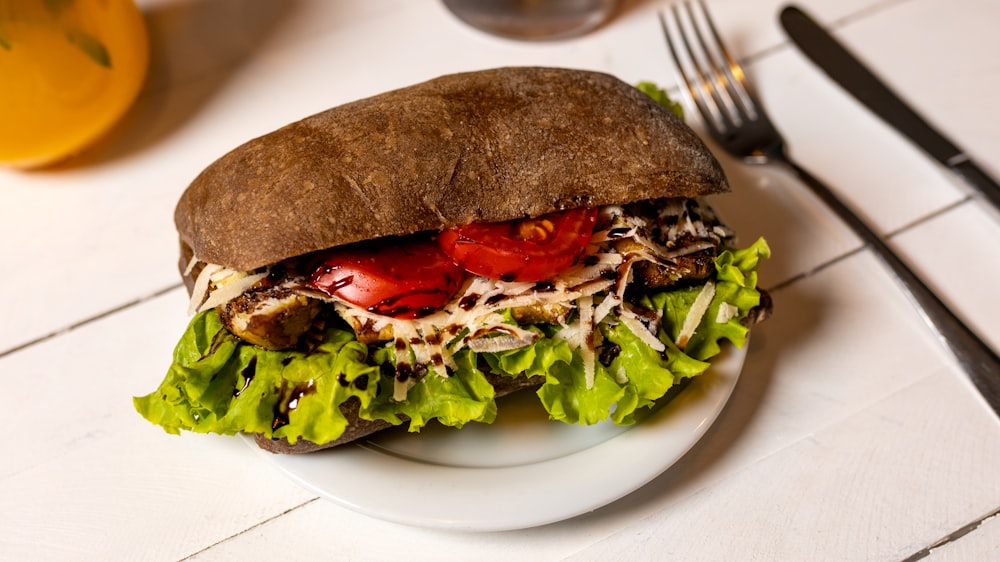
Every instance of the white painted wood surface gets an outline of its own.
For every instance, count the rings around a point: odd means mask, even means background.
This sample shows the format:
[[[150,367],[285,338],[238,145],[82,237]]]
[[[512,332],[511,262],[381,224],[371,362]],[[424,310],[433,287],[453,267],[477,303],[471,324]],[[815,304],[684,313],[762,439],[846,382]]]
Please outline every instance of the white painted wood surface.
[[[881,268],[834,216],[780,171],[752,168],[721,155],[736,191],[715,204],[744,239],[766,235],[776,255],[761,271],[762,286],[774,288],[775,316],[755,333],[741,381],[722,416],[689,454],[644,488],[591,514],[536,529],[503,533],[453,533],[384,523],[321,500],[282,475],[235,438],[167,435],[135,415],[130,398],[156,387],[185,323],[186,298],[177,278],[172,208],[184,186],[209,162],[244,140],[326,107],[449,72],[514,64],[560,65],[609,71],[628,81],[676,82],[654,13],[664,2],[633,0],[611,24],[584,38],[558,43],[518,43],[485,36],[458,23],[438,1],[293,2],[148,0],[142,3],[153,37],[154,65],[144,95],[117,132],[71,167],[29,174],[0,171],[0,229],[4,310],[0,317],[0,373],[8,435],[0,461],[0,560],[245,560],[249,559],[426,560],[512,559],[845,560],[990,560],[999,557],[1000,424]],[[967,198],[964,186],[838,89],[786,42],[777,22],[778,0],[708,0],[711,9],[797,157],[853,203],[988,341],[1000,348],[1000,215]],[[1000,132],[995,92],[1000,90],[1000,4],[992,0],[801,0],[803,5],[993,173],[1000,174]]]

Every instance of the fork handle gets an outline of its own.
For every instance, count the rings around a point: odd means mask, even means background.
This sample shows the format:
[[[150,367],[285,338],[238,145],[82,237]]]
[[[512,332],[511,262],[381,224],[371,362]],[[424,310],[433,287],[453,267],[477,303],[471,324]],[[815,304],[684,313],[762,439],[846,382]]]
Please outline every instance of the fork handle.
[[[939,339],[953,354],[992,409],[1000,415],[1000,358],[997,353],[960,320],[940,299],[897,255],[886,243],[823,182],[796,163],[784,153],[774,159],[782,162],[840,217],[875,253],[892,272],[922,316],[924,320],[936,333]]]

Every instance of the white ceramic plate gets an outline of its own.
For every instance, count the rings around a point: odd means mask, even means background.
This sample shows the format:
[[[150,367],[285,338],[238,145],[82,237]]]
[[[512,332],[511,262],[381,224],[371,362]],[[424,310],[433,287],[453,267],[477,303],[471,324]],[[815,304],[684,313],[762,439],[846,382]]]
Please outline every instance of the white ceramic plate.
[[[699,440],[726,404],[742,370],[745,352],[727,345],[708,372],[692,380],[677,396],[642,422],[628,428],[606,423],[590,426],[573,426],[549,421],[530,392],[501,399],[498,418],[492,425],[471,424],[460,430],[431,425],[417,434],[392,430],[366,442],[303,455],[274,455],[258,449],[249,436],[247,442],[297,482],[325,498],[372,517],[415,526],[481,531],[498,531],[532,527],[567,519],[606,505],[641,487],[673,464]]]

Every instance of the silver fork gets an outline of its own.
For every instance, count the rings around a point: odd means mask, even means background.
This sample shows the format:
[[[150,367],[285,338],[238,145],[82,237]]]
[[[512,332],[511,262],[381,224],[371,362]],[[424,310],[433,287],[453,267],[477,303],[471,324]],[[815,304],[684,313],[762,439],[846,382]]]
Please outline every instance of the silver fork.
[[[671,4],[669,18],[660,11],[660,21],[672,56],[686,87],[712,138],[729,153],[751,164],[777,164],[792,172],[838,215],[888,267],[926,322],[935,332],[941,342],[950,350],[994,411],[1000,415],[1000,360],[997,353],[964,324],[914,273],[875,232],[826,185],[789,157],[784,140],[749,87],[744,71],[733,58],[720,38],[703,0]]]

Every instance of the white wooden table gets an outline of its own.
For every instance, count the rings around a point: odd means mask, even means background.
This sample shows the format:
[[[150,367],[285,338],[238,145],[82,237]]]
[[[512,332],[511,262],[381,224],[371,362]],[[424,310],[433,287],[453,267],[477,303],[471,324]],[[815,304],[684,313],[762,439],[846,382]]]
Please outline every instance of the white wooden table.
[[[762,285],[772,290],[776,314],[755,333],[739,385],[720,418],[686,456],[641,490],[590,514],[542,527],[502,533],[461,533],[397,525],[355,513],[299,487],[236,438],[167,435],[135,414],[130,398],[156,388],[186,322],[186,295],[177,278],[173,204],[194,175],[228,148],[326,107],[450,72],[506,65],[554,65],[609,71],[627,81],[651,80],[673,87],[677,82],[655,15],[661,1],[633,1],[608,25],[583,38],[555,43],[519,43],[486,36],[457,22],[437,0],[391,1],[148,0],[142,3],[153,41],[153,68],[141,100],[111,138],[68,168],[27,174],[0,170],[0,296],[0,382],[6,435],[0,459],[0,560],[468,560],[643,559],[724,560],[1000,560],[1000,424],[872,255],[815,199],[782,172],[721,158],[736,191],[714,203],[743,239],[766,235],[775,255],[761,270]],[[965,187],[841,91],[790,45],[777,24],[777,0],[709,0],[712,11],[799,161],[835,186],[993,347],[1000,348],[1000,216],[968,197]],[[1000,3],[993,0],[801,0],[804,6],[994,174],[1000,174],[1000,64]]]

